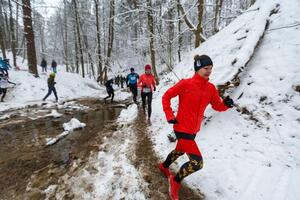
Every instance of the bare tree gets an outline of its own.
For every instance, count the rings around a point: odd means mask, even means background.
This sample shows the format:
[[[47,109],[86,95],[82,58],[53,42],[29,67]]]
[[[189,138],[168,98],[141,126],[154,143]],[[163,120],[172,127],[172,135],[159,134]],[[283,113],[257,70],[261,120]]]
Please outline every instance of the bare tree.
[[[15,30],[16,44],[18,48],[19,42],[19,4],[18,0],[15,0],[16,6],[16,11],[15,22],[16,20],[15,26],[15,28],[16,32]],[[17,53],[18,55],[18,52]]]
[[[81,63],[82,77],[85,77],[84,60],[83,55],[82,42],[80,30],[80,21],[77,5],[77,0],[72,0],[74,8],[75,15],[76,27],[76,31],[78,43],[80,60]]]
[[[115,5],[115,0],[110,0],[110,6],[109,23],[109,28],[108,39],[107,52],[107,56],[104,69],[104,80],[105,82],[108,78],[108,68],[110,60],[112,53],[114,37],[114,27]]]
[[[197,8],[198,12],[197,16],[198,22],[197,26],[194,26],[190,20],[188,19],[187,14],[184,9],[180,2],[180,0],[177,0],[178,5],[182,15],[184,18],[184,22],[185,20],[186,24],[193,33],[194,33],[195,37],[195,48],[199,47],[201,43],[205,41],[205,39],[202,34],[203,34],[202,23],[203,14],[204,6],[204,0],[197,0]]]
[[[23,15],[24,27],[24,32],[26,40],[27,52],[28,62],[29,72],[33,74],[37,77],[38,77],[37,64],[36,56],[35,41],[34,33],[32,25],[32,21],[31,10],[30,0],[22,0]]]
[[[173,23],[175,7],[172,6],[169,10],[168,13],[168,21],[169,19],[168,24],[168,49],[169,65],[172,69],[173,67],[173,46],[174,40],[173,42],[175,33],[174,30],[174,21]]]
[[[9,8],[9,14],[10,18],[9,16],[10,28],[10,36],[11,40],[10,40],[11,42],[10,47],[11,45],[11,49],[13,56],[13,64],[16,68],[17,64],[16,63],[16,41],[14,25],[14,21],[12,13],[12,7],[11,0],[8,0]]]
[[[3,24],[4,22],[4,28],[3,26],[4,33],[6,40],[5,39],[6,45],[6,47],[11,46],[10,28],[9,21],[7,14],[7,10],[9,9],[5,8],[7,9],[3,9],[4,20]],[[3,2],[2,0],[0,1]]]
[[[98,72],[99,80],[102,85],[103,81],[103,68],[102,64],[101,49],[101,41],[100,26],[100,22],[99,5],[99,0],[94,0],[95,5],[96,29],[96,37],[97,35],[96,41],[96,45],[97,51],[96,49],[97,55],[96,61],[97,59]]]
[[[0,44],[3,57],[4,58],[6,58],[6,46],[5,42],[6,44],[5,39],[6,41],[5,37],[4,26],[5,26],[3,22],[4,22],[3,15],[2,6],[1,4],[0,9]],[[2,4],[2,2],[0,3]]]
[[[90,64],[90,68],[92,73],[92,76],[95,77],[95,74],[93,61],[91,53],[89,51],[89,47],[88,40],[87,36],[84,36],[84,43],[86,51],[88,55],[88,59]]]
[[[183,43],[183,39],[181,31],[182,24],[182,20],[180,18],[180,3],[181,2],[177,1],[177,15],[179,19],[178,22],[178,26],[177,24],[178,28],[178,52],[177,50],[178,57],[178,61],[181,62],[181,51]]]
[[[74,34],[74,38],[75,42],[74,40],[75,52],[75,59],[74,57],[75,61],[75,71],[78,75],[79,73],[79,53],[78,44],[77,35],[76,26],[76,22],[74,21],[73,32]]]
[[[66,66],[66,71],[68,72],[70,71],[69,66],[69,61],[68,44],[68,34],[67,19],[68,19],[67,16],[67,4],[66,0],[63,1],[64,7],[64,21],[63,19],[64,26],[64,30],[63,28],[64,32],[63,38],[64,54],[64,62]]]
[[[152,67],[154,75],[155,75],[156,80],[157,84],[159,84],[159,80],[156,69],[155,60],[155,55],[154,38],[155,34],[154,29],[154,21],[153,17],[152,4],[151,0],[147,0],[147,16],[148,22],[149,40],[150,49],[151,63]]]
[[[220,18],[221,10],[223,2],[223,0],[216,0],[215,12],[214,27],[214,31],[215,33],[219,32]]]

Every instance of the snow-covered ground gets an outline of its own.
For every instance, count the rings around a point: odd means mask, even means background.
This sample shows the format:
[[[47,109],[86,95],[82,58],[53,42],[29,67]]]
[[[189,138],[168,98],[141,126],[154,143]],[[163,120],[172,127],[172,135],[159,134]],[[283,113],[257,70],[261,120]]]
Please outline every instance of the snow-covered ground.
[[[300,85],[300,26],[293,26],[300,23],[300,2],[296,0],[258,0],[256,4],[220,32],[202,44],[200,48],[186,54],[184,60],[175,67],[174,72],[181,78],[187,78],[193,75],[193,58],[195,54],[207,54],[213,59],[214,67],[211,82],[215,84],[223,84],[231,80],[240,69],[244,70],[240,75],[241,82],[239,86],[230,90],[229,94],[239,106],[247,108],[249,114],[242,114],[234,108],[224,113],[218,113],[208,108],[205,115],[208,119],[202,125],[201,130],[196,139],[204,158],[204,169],[188,177],[184,181],[194,188],[204,193],[207,199],[242,200],[254,199],[271,200],[295,200],[300,199],[300,194],[297,188],[300,183],[300,103],[299,92],[295,91],[295,86]],[[128,149],[134,142],[134,135],[129,126],[136,116],[137,107],[133,105],[126,110],[122,111],[118,120],[119,130],[113,133],[113,138],[105,141],[98,156],[90,161],[90,168],[79,170],[77,176],[71,177],[62,177],[62,181],[70,185],[75,197],[87,199],[147,199],[141,190],[147,191],[147,184],[142,180],[141,176],[128,159]],[[22,71],[10,70],[10,80],[19,84],[14,88],[9,89],[5,102],[0,104],[0,111],[12,108],[39,103],[47,91],[47,74],[40,73],[40,78],[35,78],[26,71],[24,66],[19,61]],[[172,126],[168,125],[162,110],[161,98],[165,91],[179,80],[171,72],[161,80],[157,90],[154,94],[152,124],[150,128],[155,150],[163,160],[171,150],[175,147],[175,143],[169,143],[167,136],[172,130]],[[59,99],[63,100],[84,97],[104,97],[106,93],[105,89],[88,78],[84,79],[78,75],[64,72],[60,68],[56,78]],[[48,198],[55,193],[57,199],[64,195],[64,189],[57,186],[51,186],[45,191]],[[271,22],[263,38],[250,63],[244,67],[254,50],[258,40],[263,34],[267,19]],[[131,95],[117,90],[115,99],[124,99]],[[184,156],[177,161],[176,169],[189,158]],[[276,8],[276,4],[280,4],[278,13],[269,16],[271,10]],[[171,103],[176,107],[177,99]],[[48,101],[53,101],[54,97],[50,96]],[[91,184],[94,190],[88,189]]]
[[[52,145],[54,144],[62,138],[66,136],[72,132],[73,131],[77,129],[83,128],[87,125],[85,123],[81,123],[78,119],[74,118],[73,117],[70,121],[63,124],[64,132],[63,132],[54,138],[48,138],[46,139],[47,141],[46,145]],[[56,114],[54,114],[54,116],[59,116]]]
[[[268,17],[271,23],[259,47],[252,60],[241,74],[241,84],[230,92],[231,96],[240,107],[245,107],[250,111],[249,115],[239,113],[234,108],[224,113],[217,113],[208,107],[205,116],[210,118],[202,128],[196,139],[204,158],[204,169],[186,178],[185,181],[205,194],[208,199],[262,199],[266,200],[283,199],[295,200],[300,198],[298,187],[300,183],[300,103],[299,92],[295,91],[295,86],[300,85],[300,66],[299,62],[300,52],[300,26],[290,27],[300,23],[300,2],[296,0],[286,1],[282,0],[270,1],[259,1],[246,12],[218,34],[212,37],[199,48],[190,53],[175,69],[175,73],[181,78],[191,77],[193,73],[193,55],[198,54],[206,54],[212,57],[214,66],[211,82],[215,84],[222,84],[231,80],[240,68],[244,66],[254,49],[258,39],[262,34]],[[167,124],[161,105],[161,97],[165,91],[177,81],[175,75],[171,73],[163,79],[153,102],[153,120],[151,129],[156,150],[163,160],[175,146],[174,142],[170,144],[166,136],[172,131],[172,126]],[[280,4],[278,13],[269,16],[271,10],[276,8],[276,3]],[[183,157],[178,162],[176,169],[189,158]],[[176,107],[176,99],[172,104]],[[231,63],[236,59],[235,65]]]
[[[51,185],[44,191],[47,197],[46,199],[51,199],[51,197],[57,199],[65,199],[63,198],[67,191],[72,193],[74,199],[137,199],[141,200],[146,199],[144,191],[147,191],[147,185],[143,180],[142,176],[130,162],[129,157],[133,155],[134,148],[135,136],[129,125],[131,124],[137,115],[137,106],[134,104],[121,112],[118,122],[120,127],[117,131],[113,132],[111,136],[103,138],[103,144],[99,147],[100,151],[95,156],[90,158],[89,165],[82,169],[77,171],[75,175],[69,176],[67,174],[59,180],[65,184],[58,185]],[[68,186],[69,191],[64,187]],[[72,167],[76,168],[76,164]]]
[[[16,86],[10,85],[12,87],[9,88],[5,98],[5,102],[0,102],[0,111],[6,110],[12,108],[21,108],[27,105],[36,104],[42,104],[42,98],[46,95],[48,91],[47,80],[51,71],[49,68],[47,73],[40,72],[42,67],[38,66],[39,78],[35,78],[31,73],[29,75],[26,60],[23,64],[21,57],[18,57],[17,64],[20,70],[16,70],[12,69],[9,70],[9,80],[17,84]],[[102,98],[108,95],[107,94],[105,87],[101,86],[95,81],[91,79],[87,78],[83,78],[77,74],[69,73],[65,72],[64,66],[58,65],[58,72],[55,78],[56,83],[56,88],[59,99],[59,102],[72,99],[79,98],[91,97],[104,99]],[[131,95],[127,92],[121,92],[123,91],[114,84],[115,92],[115,100],[123,100],[129,97]],[[54,94],[51,94],[46,101],[50,104],[54,102],[55,100]],[[12,55],[8,54],[11,62],[12,60]]]

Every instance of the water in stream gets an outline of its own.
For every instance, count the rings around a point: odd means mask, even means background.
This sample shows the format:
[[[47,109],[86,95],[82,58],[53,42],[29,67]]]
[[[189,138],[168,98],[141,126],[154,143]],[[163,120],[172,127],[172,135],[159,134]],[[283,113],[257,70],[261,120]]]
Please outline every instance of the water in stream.
[[[74,160],[81,160],[83,164],[91,152],[96,151],[101,143],[101,139],[105,133],[105,128],[113,128],[113,123],[121,111],[121,107],[109,104],[103,106],[102,102],[95,100],[83,100],[77,103],[76,107],[69,106],[43,107],[28,108],[27,110],[20,110],[12,114],[10,118],[0,121],[0,199],[37,199],[44,198],[40,192],[26,193],[26,188],[31,187],[46,189],[48,185],[55,183],[58,177],[66,173]],[[51,146],[46,146],[46,138],[53,138],[63,132],[63,123],[70,121],[74,117],[86,124],[85,128],[74,131]],[[46,117],[54,108],[63,116],[56,118],[50,116]],[[81,104],[88,107],[88,109],[80,109]]]

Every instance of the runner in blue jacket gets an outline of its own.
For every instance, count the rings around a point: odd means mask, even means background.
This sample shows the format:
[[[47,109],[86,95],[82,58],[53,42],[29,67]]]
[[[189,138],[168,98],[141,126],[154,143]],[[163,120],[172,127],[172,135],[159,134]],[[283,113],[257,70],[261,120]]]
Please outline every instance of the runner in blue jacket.
[[[126,82],[127,87],[129,88],[133,95],[133,99],[136,104],[137,101],[136,99],[137,95],[137,84],[139,77],[139,75],[138,74],[134,72],[134,68],[130,68],[130,73],[127,75]]]

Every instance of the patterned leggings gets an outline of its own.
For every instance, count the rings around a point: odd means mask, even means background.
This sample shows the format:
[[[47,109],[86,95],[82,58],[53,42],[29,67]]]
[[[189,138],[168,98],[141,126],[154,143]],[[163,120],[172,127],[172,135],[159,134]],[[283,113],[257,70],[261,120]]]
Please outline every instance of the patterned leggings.
[[[203,160],[201,155],[189,154],[187,154],[189,158],[190,161],[187,162],[182,165],[179,171],[174,178],[175,181],[179,183],[180,182],[187,176],[203,168]],[[183,152],[178,152],[180,151],[173,150],[167,157],[164,163],[163,164],[164,167],[167,168],[178,158],[184,154]]]

